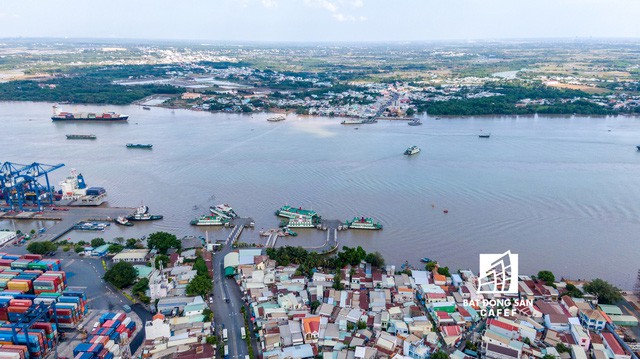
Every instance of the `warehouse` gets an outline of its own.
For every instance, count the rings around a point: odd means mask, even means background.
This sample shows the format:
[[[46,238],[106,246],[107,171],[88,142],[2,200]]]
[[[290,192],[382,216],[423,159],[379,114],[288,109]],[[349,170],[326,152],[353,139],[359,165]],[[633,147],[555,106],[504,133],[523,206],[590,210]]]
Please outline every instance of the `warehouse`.
[[[123,261],[124,262],[146,262],[147,258],[146,258],[149,251],[148,249],[126,249],[119,253],[113,257],[113,262],[116,263]]]

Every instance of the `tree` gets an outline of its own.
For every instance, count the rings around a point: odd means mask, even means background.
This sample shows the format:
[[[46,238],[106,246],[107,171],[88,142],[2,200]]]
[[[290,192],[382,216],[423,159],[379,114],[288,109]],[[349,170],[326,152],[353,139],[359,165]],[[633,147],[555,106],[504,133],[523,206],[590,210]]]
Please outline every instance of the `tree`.
[[[430,262],[429,262],[425,265],[425,269],[428,271],[432,271],[437,267],[437,263],[432,261]]]
[[[438,273],[438,274],[446,276],[446,277],[450,277],[451,275],[448,267],[439,267],[437,271]]]
[[[134,238],[130,238],[126,240],[125,248],[132,249],[136,248],[136,247],[138,240]]]
[[[612,304],[622,299],[622,296],[618,288],[603,280],[598,278],[583,286],[584,290],[589,293],[596,295],[599,302],[605,304]]]
[[[103,238],[99,238],[99,237],[91,240],[91,247],[95,248],[103,245],[107,243],[105,241]]]
[[[415,110],[412,108],[408,108],[406,112],[406,116],[413,116],[415,114]]]
[[[449,356],[446,352],[442,351],[439,351],[430,356],[431,359],[448,359],[449,357]]]
[[[166,254],[169,248],[174,248],[181,249],[181,243],[175,235],[165,232],[156,232],[151,234],[150,234],[147,240],[147,244],[148,248],[152,249],[156,248],[160,254]]]
[[[385,262],[383,257],[382,254],[376,251],[372,253],[368,253],[365,258],[366,262],[371,264],[374,267],[381,268],[385,266]]]
[[[160,268],[160,263],[162,263],[163,268],[166,268],[170,260],[170,258],[166,255],[162,254],[158,254],[155,258],[154,263],[156,268]]]
[[[208,322],[212,321],[213,317],[213,313],[208,307],[203,310],[204,321],[207,322]]]
[[[56,251],[57,247],[54,243],[47,241],[44,241],[40,242],[31,242],[27,245],[26,249],[31,253],[38,254],[47,254],[45,253]]]
[[[367,323],[365,321],[361,321],[361,320],[357,322],[357,328],[358,330],[362,330],[367,328]]]
[[[206,339],[206,343],[212,345],[217,345],[217,337],[215,336],[207,336]]]
[[[315,313],[316,309],[321,306],[321,302],[317,300],[315,300],[310,303],[310,309],[312,313]]]
[[[337,290],[341,290],[345,288],[344,287],[342,283],[341,284],[342,276],[341,272],[339,269],[334,276],[333,284],[333,288]]]
[[[106,272],[103,279],[112,284],[118,288],[123,288],[127,287],[131,285],[136,281],[138,273],[134,267],[130,263],[124,262],[118,262]]]
[[[560,353],[569,353],[570,351],[570,349],[563,343],[561,342],[557,344],[556,347],[555,347],[559,354]]]
[[[195,295],[205,296],[212,290],[213,286],[210,278],[203,276],[197,276],[186,286],[186,294],[189,296],[197,296]]]
[[[552,272],[547,270],[542,270],[544,271],[539,271],[537,276],[539,280],[543,281],[544,283],[548,285],[552,285],[553,284],[555,280],[555,276]]]
[[[567,283],[566,288],[565,286],[566,292],[562,294],[565,295],[571,296],[569,297],[582,298],[583,297],[583,293],[574,285],[570,283]]]
[[[117,253],[121,252],[124,248],[125,247],[120,244],[113,243],[109,245],[108,250],[109,253]]]
[[[122,237],[118,237],[114,238],[114,241],[117,243],[122,245],[125,241],[126,240]]]
[[[197,275],[204,275],[209,276],[209,272],[206,263],[202,257],[197,257],[193,265],[192,269],[197,271]]]
[[[147,278],[142,278],[136,282],[132,287],[131,290],[134,295],[138,295],[142,294],[144,295],[149,288],[149,279]]]

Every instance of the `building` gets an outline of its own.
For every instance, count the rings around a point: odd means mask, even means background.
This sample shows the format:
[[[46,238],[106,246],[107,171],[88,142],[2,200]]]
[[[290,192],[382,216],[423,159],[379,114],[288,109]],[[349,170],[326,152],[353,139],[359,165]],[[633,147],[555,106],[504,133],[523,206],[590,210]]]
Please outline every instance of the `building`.
[[[10,241],[15,240],[17,237],[17,233],[12,231],[0,231],[0,245],[3,245]]]
[[[112,259],[114,263],[123,262],[128,262],[132,263],[139,262],[146,262],[146,258],[149,252],[149,249],[126,249],[121,252],[115,255]]]
[[[92,249],[91,255],[94,256],[100,257],[105,256],[108,252],[108,251],[110,244],[105,244],[103,245]]]

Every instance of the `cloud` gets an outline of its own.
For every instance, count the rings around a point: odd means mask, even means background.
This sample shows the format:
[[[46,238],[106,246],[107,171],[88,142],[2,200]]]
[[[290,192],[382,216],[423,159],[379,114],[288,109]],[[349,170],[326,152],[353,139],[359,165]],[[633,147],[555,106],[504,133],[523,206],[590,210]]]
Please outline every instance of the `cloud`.
[[[322,9],[330,12],[333,19],[340,22],[348,22],[365,21],[368,19],[363,16],[357,16],[345,13],[338,10],[344,5],[349,6],[355,8],[359,8],[364,6],[364,0],[337,0],[332,1],[328,0],[305,0],[305,4],[308,6]]]
[[[367,18],[363,16],[359,16],[347,15],[340,13],[335,13],[331,16],[336,20],[342,22],[348,22],[365,21],[368,19]]]
[[[262,5],[267,8],[273,8],[278,6],[278,2],[277,4],[276,0],[261,0]]]
[[[321,8],[328,11],[333,13],[337,12],[338,8],[338,5],[334,2],[327,0],[305,0],[305,4],[306,4],[313,7]]]

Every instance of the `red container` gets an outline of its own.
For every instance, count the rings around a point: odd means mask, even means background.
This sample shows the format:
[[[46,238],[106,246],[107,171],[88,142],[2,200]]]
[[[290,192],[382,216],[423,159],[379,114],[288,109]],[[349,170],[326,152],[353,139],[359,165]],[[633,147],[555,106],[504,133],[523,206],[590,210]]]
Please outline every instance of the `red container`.
[[[37,260],[41,260],[43,257],[42,255],[36,254],[26,254],[21,257],[25,259]]]
[[[10,303],[10,306],[23,306],[30,307],[33,303],[31,300],[27,299],[11,299],[9,303]]]

